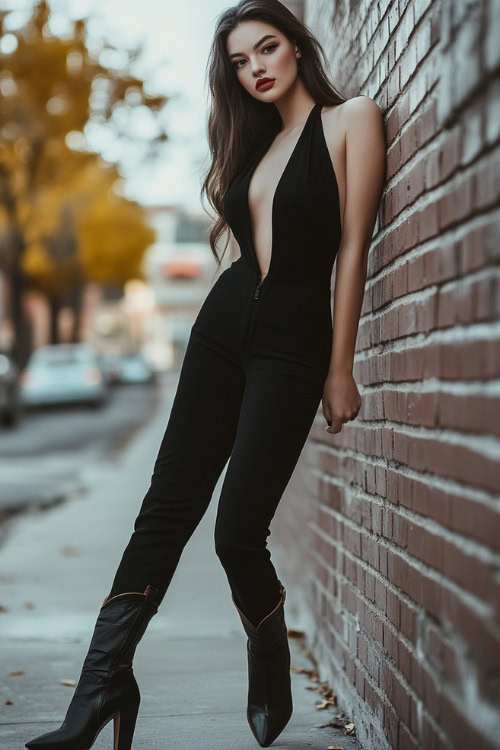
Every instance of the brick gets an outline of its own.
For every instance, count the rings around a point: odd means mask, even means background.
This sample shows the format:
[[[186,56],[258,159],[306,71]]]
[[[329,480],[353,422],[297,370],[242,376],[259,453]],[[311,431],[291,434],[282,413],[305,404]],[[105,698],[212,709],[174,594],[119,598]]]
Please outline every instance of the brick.
[[[419,746],[418,741],[411,733],[409,729],[402,724],[400,724],[399,731],[399,741],[398,750],[418,750]]]
[[[365,679],[365,699],[370,707],[372,711],[376,715],[380,715],[382,712],[382,704],[380,699],[378,695],[371,684]]]
[[[460,122],[450,130],[445,132],[444,144],[441,148],[440,176],[442,180],[448,179],[455,171],[462,160],[463,138],[462,126]]]
[[[393,709],[386,704],[383,705],[383,727],[388,741],[391,748],[395,748],[398,747],[399,741],[399,723],[397,715]]]
[[[442,700],[442,725],[447,735],[456,746],[473,747],[481,748],[481,750],[495,750],[498,746],[495,740],[489,738],[477,727],[472,726],[464,715],[464,711],[456,706],[449,694],[444,694]]]
[[[438,209],[438,203],[434,201],[418,210],[417,214],[418,218],[419,238],[422,242],[437,235],[439,230]]]
[[[435,149],[429,153],[425,161],[425,172],[424,177],[426,190],[429,190],[438,185],[441,179],[440,166],[440,150]]]
[[[495,508],[487,506],[480,502],[474,501],[456,494],[450,507],[450,518],[449,522],[452,529],[486,544],[497,552],[500,552],[500,536],[498,532],[500,521],[500,512]]]
[[[412,652],[408,648],[401,638],[398,638],[398,652],[396,661],[399,669],[402,675],[409,684],[412,684]]]
[[[417,136],[419,147],[421,147],[434,138],[437,132],[436,109],[436,102],[433,98],[416,120]]]
[[[444,428],[454,429],[463,432],[495,434],[500,436],[500,425],[497,416],[500,412],[500,398],[493,396],[489,397],[485,395],[443,393],[439,394],[439,425]]]
[[[415,642],[416,638],[416,617],[415,610],[408,605],[402,599],[400,602],[400,625],[401,631],[410,641]]]
[[[497,33],[499,21],[499,8],[497,0],[486,0],[486,14],[485,23],[486,37],[484,41],[484,56],[485,66],[488,71],[492,71],[500,66],[500,51],[498,43],[498,35]]]
[[[442,750],[439,734],[434,724],[428,715],[424,714],[423,721],[422,746],[427,750]]]
[[[496,154],[477,167],[474,175],[475,185],[474,198],[475,196],[474,207],[477,210],[483,210],[486,208],[497,204],[500,196],[500,180],[499,176],[500,156]]]

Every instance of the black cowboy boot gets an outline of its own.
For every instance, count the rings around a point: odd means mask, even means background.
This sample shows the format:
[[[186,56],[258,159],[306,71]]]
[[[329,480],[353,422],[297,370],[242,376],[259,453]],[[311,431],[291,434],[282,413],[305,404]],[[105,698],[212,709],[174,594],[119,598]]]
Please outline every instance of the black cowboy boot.
[[[132,592],[123,593],[105,599],[98,616],[88,653],[84,662],[79,681],[62,725],[59,729],[40,736],[24,745],[29,749],[46,750],[87,750],[92,747],[99,733],[110,720],[114,719],[114,750],[130,750],[140,702],[139,689],[133,673],[132,662],[136,647],[143,635],[151,618],[157,612],[158,604],[156,599],[157,589],[148,585],[144,593]]]
[[[290,653],[284,614],[284,603],[286,596],[286,590],[280,581],[280,601],[272,611],[255,627],[241,611],[232,596],[233,603],[238,612],[247,635],[248,673],[249,680],[247,714],[247,720],[254,735],[261,747],[268,747],[282,731],[291,717],[293,709],[290,670]]]

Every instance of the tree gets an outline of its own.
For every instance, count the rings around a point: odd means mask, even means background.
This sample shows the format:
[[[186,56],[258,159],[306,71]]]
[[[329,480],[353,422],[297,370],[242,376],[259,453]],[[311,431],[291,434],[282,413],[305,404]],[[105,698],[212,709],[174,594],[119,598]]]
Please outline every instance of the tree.
[[[147,94],[144,81],[132,74],[131,70],[141,50],[124,50],[128,63],[119,71],[101,64],[98,54],[90,52],[86,44],[87,23],[83,18],[73,23],[72,33],[62,39],[46,34],[50,12],[48,2],[42,0],[34,6],[31,18],[23,28],[13,33],[16,39],[15,49],[8,54],[0,54],[0,77],[3,97],[0,117],[0,263],[9,276],[11,287],[11,314],[16,334],[14,355],[19,364],[23,365],[28,353],[28,344],[22,310],[22,294],[27,284],[23,260],[29,244],[32,248],[30,261],[26,263],[31,271],[38,252],[38,263],[54,260],[62,252],[69,253],[69,218],[72,209],[61,204],[51,217],[54,236],[43,232],[37,237],[35,216],[51,191],[65,193],[78,182],[78,171],[90,164],[100,163],[97,155],[85,150],[73,150],[68,145],[68,136],[74,141],[77,134],[84,141],[84,127],[90,122],[105,124],[114,130],[117,140],[127,140],[126,114],[138,107],[147,108],[157,126],[157,135],[148,141],[148,156],[152,155],[168,137],[161,124],[161,111],[169,98]],[[5,36],[5,11],[0,11],[0,37]],[[106,43],[101,51],[115,49]]]

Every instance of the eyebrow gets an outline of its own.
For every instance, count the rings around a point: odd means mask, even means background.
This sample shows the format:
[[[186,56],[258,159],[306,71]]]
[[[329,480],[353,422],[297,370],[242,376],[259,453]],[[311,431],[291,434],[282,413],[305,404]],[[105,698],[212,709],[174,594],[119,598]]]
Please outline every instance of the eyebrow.
[[[273,35],[269,34],[263,36],[253,47],[254,50],[258,48],[261,43],[270,38],[274,38],[277,39],[277,37]],[[235,57],[243,55],[245,53],[237,52],[230,55],[229,54],[229,59],[231,59]]]

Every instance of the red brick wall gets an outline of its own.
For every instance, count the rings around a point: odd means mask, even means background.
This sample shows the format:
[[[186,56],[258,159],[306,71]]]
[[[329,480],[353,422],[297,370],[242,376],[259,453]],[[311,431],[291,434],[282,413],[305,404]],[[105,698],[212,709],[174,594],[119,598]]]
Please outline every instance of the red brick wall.
[[[321,406],[304,451],[273,522],[272,542],[288,592],[290,610],[302,618],[323,672],[349,712],[363,747],[440,750],[500,748],[500,286],[499,177],[500,89],[499,0],[306,0],[304,19],[328,51],[332,78],[349,96],[365,93],[377,101],[385,114],[387,141],[387,182],[369,257],[368,276],[358,335],[354,374],[364,403],[356,420],[345,425],[339,435],[327,435]]]

